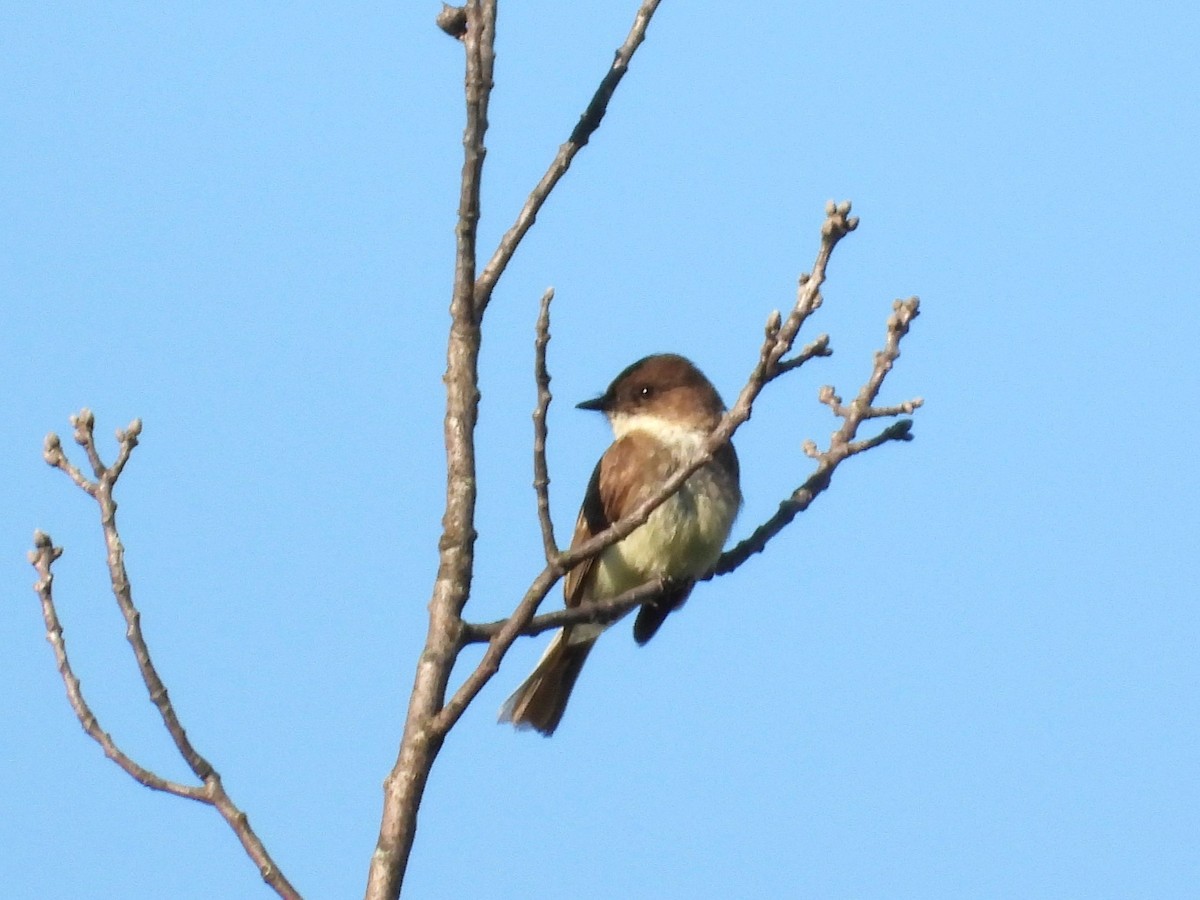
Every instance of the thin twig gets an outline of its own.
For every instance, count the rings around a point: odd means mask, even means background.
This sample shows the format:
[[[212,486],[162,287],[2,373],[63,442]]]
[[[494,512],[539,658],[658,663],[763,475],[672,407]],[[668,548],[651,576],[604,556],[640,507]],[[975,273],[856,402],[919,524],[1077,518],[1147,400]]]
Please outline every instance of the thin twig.
[[[583,623],[606,623],[614,621],[650,598],[661,595],[668,584],[662,579],[655,579],[610,598],[583,601],[580,605],[561,609],[532,617],[517,631],[520,636],[532,636],[568,625]],[[502,633],[512,617],[485,623],[467,623],[463,632],[463,644],[486,643]]]
[[[45,438],[43,450],[43,459],[50,465],[61,470],[82,490],[94,497],[97,489],[96,483],[87,479],[79,469],[71,463],[64,453],[59,436],[52,432]],[[85,408],[84,413],[89,412]]]
[[[198,779],[205,780],[213,768],[194,748],[180,722],[164,685],[151,658],[140,624],[140,614],[133,601],[131,585],[124,562],[124,548],[119,535],[116,518],[117,504],[112,493],[118,478],[140,434],[141,422],[137,419],[126,429],[117,432],[119,444],[118,463],[110,468],[100,463],[94,437],[94,419],[86,410],[75,418],[77,442],[84,447],[98,474],[94,496],[99,505],[111,585],[116,600],[127,625],[126,636],[151,699],[181,755]]]
[[[781,360],[778,364],[776,377],[798,368],[814,358],[831,356],[833,352],[829,345],[829,334],[821,334],[809,344],[805,346],[797,356],[786,360]]]
[[[548,288],[542,297],[536,327],[535,352],[535,380],[537,388],[537,404],[533,415],[534,429],[534,484],[537,500],[537,508],[546,561],[551,563],[559,554],[551,517],[548,487],[550,482],[546,457],[547,429],[547,414],[552,398],[549,388],[550,378],[546,360],[546,352],[550,337],[550,306],[554,296],[554,288]]]
[[[858,454],[892,441],[898,441],[907,442],[913,440],[912,429],[913,423],[911,419],[903,419],[894,423],[872,438],[851,442],[848,446],[848,456]]]
[[[84,448],[97,481],[88,481],[68,459],[56,434],[47,435],[43,455],[48,464],[63,471],[74,483],[95,499],[99,507],[112,591],[126,623],[126,636],[151,699],[181,755],[204,786],[190,786],[164,779],[137,763],[121,750],[103,729],[83,697],[80,682],[70,666],[61,625],[52,595],[52,564],[62,553],[42,531],[35,534],[35,547],[28,557],[40,576],[35,588],[40,598],[49,642],[53,648],[72,708],[85,731],[100,744],[106,755],[138,782],[150,788],[211,805],[223,816],[266,882],[281,897],[290,899],[300,896],[274,862],[243,811],[236,806],[224,788],[218,773],[190,742],[154,664],[141,627],[141,615],[133,599],[116,518],[117,505],[112,492],[137,443],[142,427],[140,420],[134,420],[127,429],[117,430],[118,455],[111,467],[103,464],[94,437],[94,416],[86,408],[71,419],[75,429],[75,440]]]
[[[94,444],[92,437],[94,426],[94,415],[90,409],[84,408],[80,413],[70,419],[74,429],[74,438],[77,444],[84,447],[87,457],[95,475],[99,480],[105,473],[105,467],[100,458]]]
[[[166,779],[143,767],[122,751],[102,728],[83,695],[80,681],[73,671],[67,652],[62,626],[58,616],[52,592],[53,580],[52,565],[62,554],[62,548],[53,546],[51,538],[40,530],[34,534],[34,550],[28,554],[29,560],[39,574],[35,589],[39,597],[47,631],[46,636],[54,652],[59,673],[63,680],[69,702],[85,732],[100,745],[106,756],[137,781],[146,787],[201,802],[207,802],[203,788],[185,785]]]
[[[648,26],[661,0],[643,0],[626,40],[616,52],[613,62],[567,141],[561,145],[549,168],[529,195],[515,222],[502,237],[491,258],[478,278],[475,291],[476,317],[481,319],[497,282],[555,186],[569,168],[575,156],[599,127],[610,101],[639,46],[643,43]]]
[[[432,724],[439,734],[446,734],[461,717],[470,703],[499,669],[500,662],[517,637],[535,613],[538,606],[565,571],[554,564],[549,565],[537,576],[512,614],[492,637],[482,659],[467,677],[440,711]],[[460,646],[465,646],[464,636],[468,627],[465,622],[459,633]]]

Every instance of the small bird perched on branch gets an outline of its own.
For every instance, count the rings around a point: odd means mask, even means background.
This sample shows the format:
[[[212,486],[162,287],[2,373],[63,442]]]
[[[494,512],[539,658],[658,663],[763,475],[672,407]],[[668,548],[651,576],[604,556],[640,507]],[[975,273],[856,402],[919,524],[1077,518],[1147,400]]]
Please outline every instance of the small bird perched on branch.
[[[576,547],[620,519],[660,489],[677,470],[695,460],[726,410],[715,387],[692,362],[676,354],[647,356],[624,370],[600,397],[578,404],[578,408],[604,412],[614,430],[615,440],[596,464],[579,514],[571,546]],[[634,640],[643,645],[655,634],[668,614],[683,605],[698,577],[706,572],[719,556],[741,504],[738,461],[732,444],[726,444],[631,534],[567,572],[564,588],[566,606],[575,607],[586,601],[612,598],[661,577],[670,586],[640,607],[634,626]],[[520,728],[532,728],[549,737],[559,725],[572,689],[594,643],[610,624],[582,623],[564,626],[556,635],[531,674],[502,706],[499,719]]]

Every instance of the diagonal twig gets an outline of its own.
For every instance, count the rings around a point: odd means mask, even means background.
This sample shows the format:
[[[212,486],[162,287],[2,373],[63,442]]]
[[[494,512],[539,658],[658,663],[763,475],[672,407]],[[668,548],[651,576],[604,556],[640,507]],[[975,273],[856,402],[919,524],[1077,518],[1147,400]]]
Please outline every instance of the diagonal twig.
[[[503,235],[490,259],[477,279],[475,291],[476,319],[481,319],[490,300],[494,287],[555,186],[567,171],[576,155],[599,127],[607,109],[607,105],[625,74],[634,55],[644,40],[648,26],[662,0],[644,0],[637,12],[631,29],[625,41],[615,53],[614,60],[568,139],[559,149],[545,174],[531,192],[512,226]]]
[[[66,688],[68,700],[85,732],[99,744],[108,758],[146,787],[201,802],[207,802],[203,788],[185,785],[163,778],[143,767],[122,751],[100,725],[97,718],[84,698],[80,681],[73,670],[67,653],[63,630],[54,601],[52,564],[62,555],[62,548],[53,546],[50,536],[38,530],[34,536],[34,550],[27,555],[39,576],[34,588],[39,598],[47,631],[46,636],[54,652],[58,669]]]

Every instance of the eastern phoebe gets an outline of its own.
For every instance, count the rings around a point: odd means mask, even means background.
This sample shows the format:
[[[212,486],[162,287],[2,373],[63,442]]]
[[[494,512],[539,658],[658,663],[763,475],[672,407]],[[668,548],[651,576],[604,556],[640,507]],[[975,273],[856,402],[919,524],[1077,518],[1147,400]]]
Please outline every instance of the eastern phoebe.
[[[693,363],[678,354],[651,355],[626,368],[600,397],[578,404],[578,408],[604,412],[616,437],[595,467],[575,526],[572,548],[606,529],[658,490],[673,473],[696,458],[726,410],[717,390]],[[741,503],[738,461],[732,444],[726,444],[673,495],[651,513],[646,523],[622,540],[567,572],[564,585],[565,603],[570,608],[589,600],[611,598],[660,577],[669,580],[669,588],[640,607],[632,632],[638,644],[644,644],[655,634],[667,615],[684,603],[697,577],[705,573],[719,557]],[[572,689],[591,648],[608,624],[583,623],[565,626],[555,636],[532,673],[502,706],[499,719],[520,728],[532,728],[549,737],[559,725]]]

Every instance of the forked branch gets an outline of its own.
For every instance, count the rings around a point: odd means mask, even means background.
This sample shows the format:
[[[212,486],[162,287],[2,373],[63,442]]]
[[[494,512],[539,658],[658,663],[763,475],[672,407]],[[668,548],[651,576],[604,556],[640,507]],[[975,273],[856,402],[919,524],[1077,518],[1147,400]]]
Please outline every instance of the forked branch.
[[[634,55],[645,39],[646,31],[662,0],[643,0],[624,43],[616,51],[613,62],[566,142],[560,146],[547,171],[531,192],[512,226],[505,233],[477,281],[475,296],[477,318],[482,317],[497,282],[555,186],[566,173],[575,157],[599,127],[607,110],[607,106],[628,69]]]
[[[396,762],[384,783],[384,807],[378,839],[368,874],[367,900],[392,900],[399,894],[416,830],[416,818],[428,775],[447,733],[499,660],[490,647],[480,672],[472,674],[449,702],[444,702],[451,670],[462,646],[462,609],[469,595],[473,571],[475,485],[474,432],[479,397],[477,365],[482,321],[497,282],[552,191],[600,122],[607,104],[644,37],[659,0],[642,2],[630,31],[580,121],[526,201],[513,225],[506,231],[484,269],[476,276],[479,199],[494,59],[497,0],[469,0],[460,12],[444,9],[438,25],[462,42],[465,58],[466,124],[463,137],[464,165],[458,218],[455,285],[451,300],[451,328],[446,376],[447,398],[445,433],[447,460],[447,498],[426,645],[419,662]],[[558,562],[551,562],[542,596],[562,573]],[[546,554],[556,551],[547,517],[542,524]],[[539,490],[545,492],[548,476]]]
[[[69,460],[56,433],[46,437],[43,456],[47,463],[60,470],[97,502],[106,547],[111,589],[127,626],[125,632],[150,698],[180,754],[201,784],[187,785],[165,779],[141,765],[120,748],[102,727],[83,695],[81,685],[71,666],[53,594],[53,564],[63,553],[44,532],[36,531],[29,559],[39,575],[35,588],[40,600],[47,633],[70,704],[84,730],[120,768],[144,786],[212,806],[221,814],[258,868],[263,879],[282,898],[296,898],[300,896],[274,862],[243,811],[231,799],[214,767],[196,750],[183,727],[148,649],[141,625],[141,614],[134,602],[116,517],[117,505],[112,492],[138,442],[142,426],[137,419],[126,429],[117,430],[118,454],[112,465],[104,465],[94,438],[94,416],[87,408],[71,418],[76,442],[83,447],[93,473],[91,479]]]

